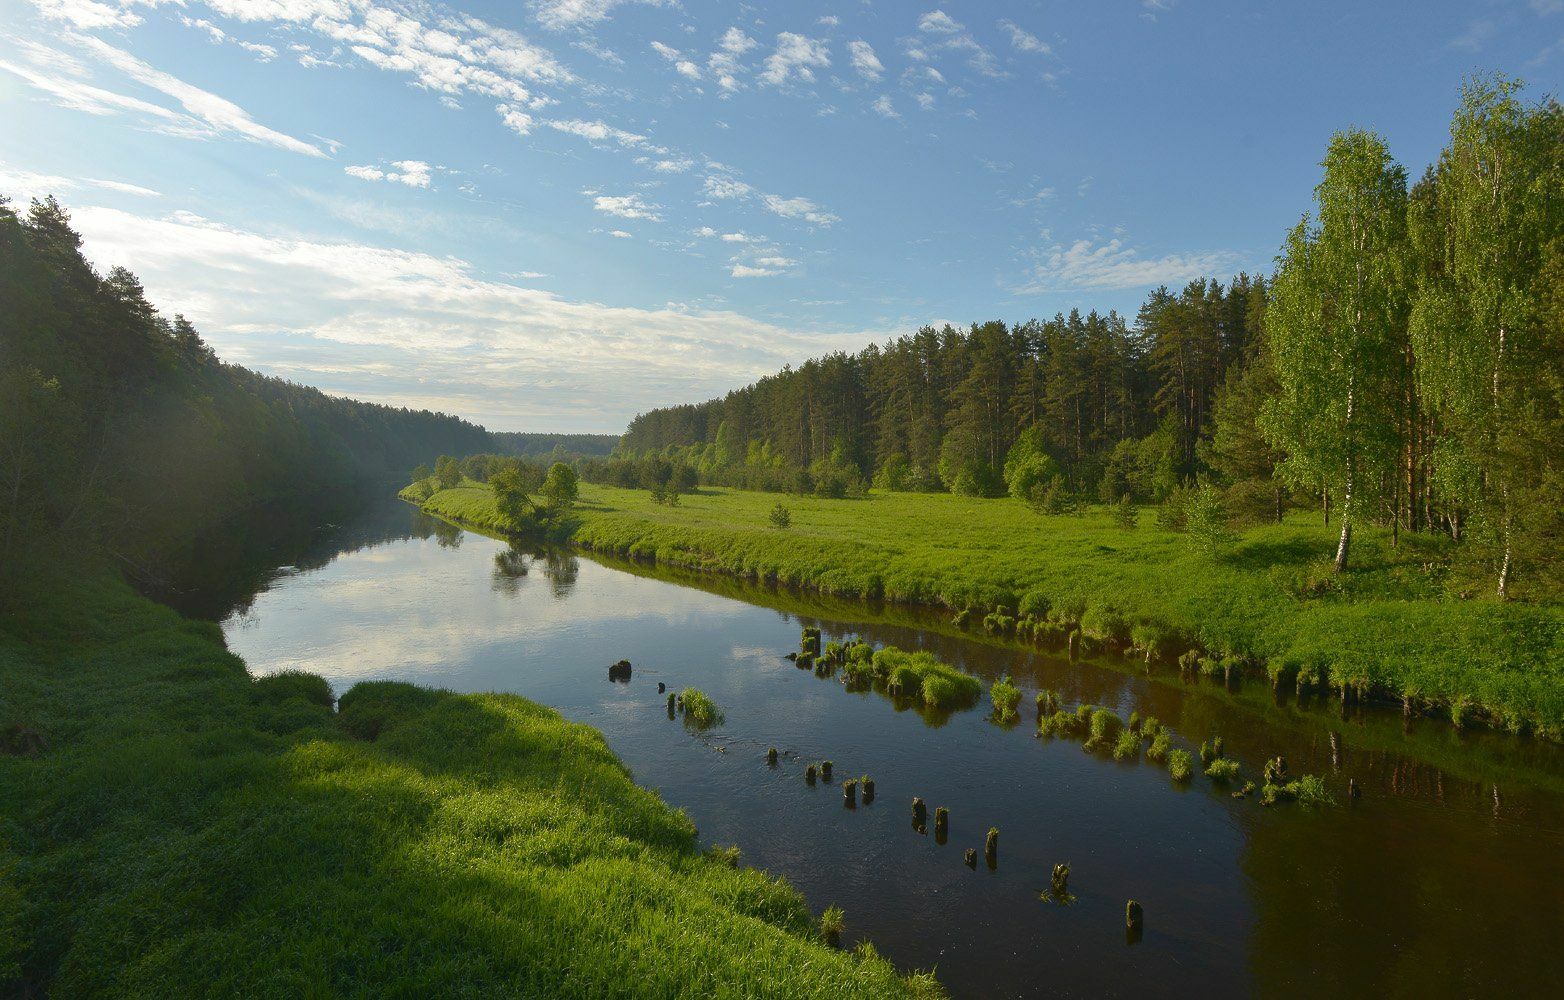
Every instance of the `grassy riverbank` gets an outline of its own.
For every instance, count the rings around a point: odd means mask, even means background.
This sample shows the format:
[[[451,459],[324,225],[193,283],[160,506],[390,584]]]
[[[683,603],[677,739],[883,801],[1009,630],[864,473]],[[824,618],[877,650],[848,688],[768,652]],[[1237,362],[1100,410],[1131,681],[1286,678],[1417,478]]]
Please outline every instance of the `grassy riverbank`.
[[[70,579],[35,580],[26,601],[0,611],[0,910],[0,994],[82,996],[112,994],[664,996],[680,995],[887,996],[918,990],[879,958],[851,956],[818,943],[819,926],[795,892],[777,879],[700,854],[691,822],[633,783],[598,733],[517,696],[455,694],[398,684],[359,684],[333,713],[324,681],[304,674],[253,680],[211,624],[185,620],[105,576]]]
[[[1394,548],[1387,533],[1361,531],[1354,536],[1356,567],[1337,582],[1321,564],[1332,550],[1333,534],[1309,514],[1294,514],[1284,524],[1249,529],[1220,557],[1198,553],[1181,534],[1160,530],[1146,511],[1133,531],[1120,527],[1105,509],[1043,518],[1011,500],[979,500],[948,495],[875,493],[867,500],[786,499],[792,526],[779,530],[768,523],[776,495],[715,489],[683,497],[676,508],[653,504],[646,492],[585,485],[574,518],[572,540],[586,548],[669,565],[775,581],[829,593],[965,608],[1045,611],[1097,634],[1128,641],[1136,624],[1174,654],[1191,647],[1249,658],[1256,670],[1396,697],[1448,715],[1564,739],[1564,608],[1451,597],[1443,577],[1448,553],[1440,538],[1407,536]],[[430,512],[498,531],[505,527],[485,487],[471,484],[434,494],[424,505]]]

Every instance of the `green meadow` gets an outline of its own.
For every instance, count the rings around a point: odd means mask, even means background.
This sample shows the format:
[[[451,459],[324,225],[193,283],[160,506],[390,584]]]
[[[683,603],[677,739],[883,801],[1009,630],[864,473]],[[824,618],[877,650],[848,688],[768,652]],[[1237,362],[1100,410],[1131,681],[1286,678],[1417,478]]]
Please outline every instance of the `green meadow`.
[[[1556,606],[1466,598],[1448,579],[1450,547],[1440,538],[1362,529],[1355,537],[1355,567],[1337,578],[1328,569],[1337,529],[1323,526],[1317,515],[1294,511],[1282,524],[1249,528],[1219,552],[1200,551],[1184,534],[1159,528],[1151,510],[1141,510],[1135,528],[1125,528],[1103,507],[1077,514],[1041,515],[1015,500],[874,491],[865,500],[786,497],[790,526],[777,528],[769,520],[777,495],[712,487],[682,496],[677,505],[656,504],[647,492],[582,483],[580,499],[565,525],[573,542],[587,549],[659,564],[784,584],[842,597],[861,597],[970,610],[971,629],[996,608],[1055,622],[1103,642],[1147,647],[1168,660],[1194,648],[1213,657],[1238,657],[1247,669],[1285,682],[1345,689],[1357,696],[1404,698],[1414,710],[1564,739],[1564,610]],[[423,505],[431,513],[501,532],[507,527],[486,487],[471,482],[432,495]]]
[[[865,945],[852,954],[823,945],[821,923],[784,882],[736,864],[733,852],[701,853],[691,820],[636,785],[598,733],[518,696],[457,694],[394,683],[363,683],[342,694],[337,712],[325,681],[304,673],[252,679],[214,625],[186,620],[103,574],[73,580],[62,570],[0,620],[0,719],[15,720],[0,758],[0,981],[21,995],[472,996],[709,996],[880,997],[938,992],[930,976],[903,977]],[[43,753],[27,753],[29,733],[47,734]]]

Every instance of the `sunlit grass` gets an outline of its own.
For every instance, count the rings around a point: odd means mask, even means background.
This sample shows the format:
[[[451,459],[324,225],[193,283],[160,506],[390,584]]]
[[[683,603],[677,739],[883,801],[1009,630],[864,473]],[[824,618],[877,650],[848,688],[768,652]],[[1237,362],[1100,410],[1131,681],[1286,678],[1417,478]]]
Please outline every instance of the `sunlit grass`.
[[[701,852],[692,821],[634,783],[598,732],[515,695],[457,694],[386,682],[359,685],[342,694],[340,715],[332,711],[325,682],[296,674],[253,680],[212,624],[184,620],[103,576],[71,580],[61,576],[17,608],[0,608],[0,730],[21,723],[48,736],[48,749],[35,757],[0,756],[0,995],[107,996],[452,994],[555,997],[752,995],[832,998],[928,994],[928,977],[907,981],[877,955],[858,959],[820,944],[820,925],[796,892],[780,880],[740,866],[733,851]]]
[[[588,548],[667,565],[794,585],[822,592],[973,609],[972,628],[1002,608],[1022,615],[1015,625],[993,618],[989,624],[1055,642],[1077,624],[1089,640],[1122,642],[1156,658],[1199,645],[1215,671],[1242,664],[1287,684],[1296,680],[1411,697],[1444,713],[1487,717],[1497,725],[1564,736],[1564,608],[1454,599],[1443,590],[1441,568],[1449,554],[1439,537],[1403,535],[1395,549],[1386,533],[1364,527],[1354,538],[1356,567],[1321,596],[1310,596],[1318,561],[1331,550],[1333,534],[1305,512],[1290,515],[1284,524],[1249,528],[1220,559],[1198,553],[1178,534],[1148,525],[1133,533],[1120,530],[1107,509],[1090,508],[1082,515],[1040,516],[1015,500],[872,492],[866,500],[790,499],[791,527],[783,533],[768,525],[774,495],[707,487],[673,507],[652,503],[647,492],[583,484],[573,539]],[[467,486],[436,494],[427,504],[432,511],[483,526],[501,527],[484,488]]]

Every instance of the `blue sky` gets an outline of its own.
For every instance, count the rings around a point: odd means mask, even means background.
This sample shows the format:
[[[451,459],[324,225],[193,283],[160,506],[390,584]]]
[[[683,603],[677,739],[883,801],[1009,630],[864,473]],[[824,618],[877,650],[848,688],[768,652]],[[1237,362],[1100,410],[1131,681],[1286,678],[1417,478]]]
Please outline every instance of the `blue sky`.
[[[1462,3],[1241,3],[1210,0],[1104,0],[1096,3],[850,0],[738,3],[709,0],[452,0],[0,0],[0,191],[17,200],[53,191],[69,206],[95,263],[135,269],[158,307],[190,316],[224,357],[333,392],[460,413],[496,429],[618,431],[640,409],[713,396],[787,364],[937,323],[1044,317],[1075,307],[1133,313],[1151,286],[1268,268],[1285,229],[1305,210],[1329,133],[1351,124],[1379,130],[1414,177],[1439,150],[1463,74],[1496,70],[1526,78],[1532,94],[1557,93],[1564,73],[1564,0],[1474,0]]]

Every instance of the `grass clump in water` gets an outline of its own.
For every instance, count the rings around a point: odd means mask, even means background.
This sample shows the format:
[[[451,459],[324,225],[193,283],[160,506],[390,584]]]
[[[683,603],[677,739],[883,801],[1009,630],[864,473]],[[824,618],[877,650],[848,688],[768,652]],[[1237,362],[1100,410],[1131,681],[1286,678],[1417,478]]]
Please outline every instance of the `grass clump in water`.
[[[684,708],[684,716],[686,723],[700,729],[704,729],[719,725],[725,720],[723,714],[713,700],[701,690],[688,686],[680,694]]]
[[[1210,761],[1205,770],[1205,775],[1215,782],[1226,783],[1236,778],[1239,772],[1239,766],[1238,762],[1225,758],[1217,758]]]
[[[839,947],[841,935],[845,929],[845,915],[842,909],[832,905],[823,912],[820,922],[821,937],[829,945],[834,948]]]
[[[1329,790],[1321,776],[1306,774],[1297,779],[1284,784],[1268,783],[1261,787],[1260,805],[1266,806],[1285,801],[1294,801],[1307,806],[1330,806],[1336,804],[1336,798]]]
[[[1018,709],[1021,693],[1008,674],[1002,677],[991,686],[990,695],[993,706],[993,716],[996,721],[1005,724],[1013,723],[1019,719]]]
[[[1129,760],[1137,758],[1140,751],[1141,741],[1138,734],[1127,729],[1119,734],[1113,749],[1113,755],[1116,760]]]
[[[981,682],[976,678],[942,663],[927,651],[909,652],[887,645],[874,653],[871,662],[874,677],[884,682],[889,693],[903,697],[922,700],[927,707],[950,710],[975,705],[982,693]]]
[[[1171,752],[1171,737],[1169,731],[1164,727],[1159,726],[1147,747],[1146,756],[1148,760],[1159,763],[1167,760]]]
[[[1193,777],[1193,759],[1189,752],[1181,749],[1175,749],[1168,752],[1167,757],[1167,765],[1169,773],[1175,782],[1187,782]]]
[[[1089,718],[1089,737],[1086,742],[1086,747],[1093,750],[1110,748],[1118,739],[1123,730],[1122,720],[1111,710],[1104,708],[1097,708],[1091,711]]]

